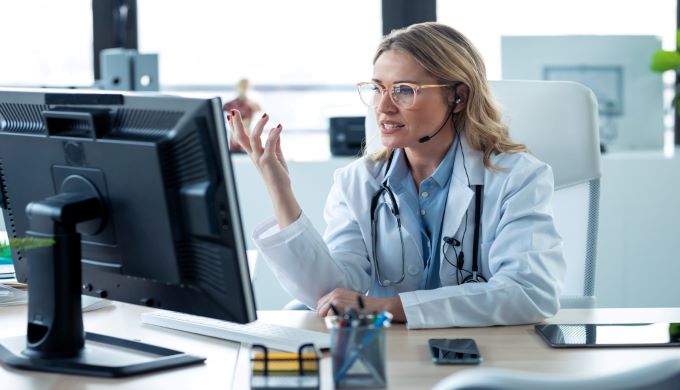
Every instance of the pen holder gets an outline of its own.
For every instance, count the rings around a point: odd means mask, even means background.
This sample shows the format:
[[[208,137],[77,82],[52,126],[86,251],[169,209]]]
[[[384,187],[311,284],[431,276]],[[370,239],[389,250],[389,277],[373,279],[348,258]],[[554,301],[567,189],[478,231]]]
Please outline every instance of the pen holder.
[[[331,346],[333,373],[335,385],[339,388],[358,387],[386,387],[385,350],[385,327],[376,327],[372,325],[345,327],[331,327]]]

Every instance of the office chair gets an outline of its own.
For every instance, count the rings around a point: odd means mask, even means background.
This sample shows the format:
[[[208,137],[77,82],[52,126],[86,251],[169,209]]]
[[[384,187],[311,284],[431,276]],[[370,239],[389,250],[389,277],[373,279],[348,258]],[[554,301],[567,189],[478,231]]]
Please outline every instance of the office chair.
[[[599,209],[599,180],[601,176],[597,101],[592,91],[578,83],[562,81],[491,81],[491,89],[502,110],[504,122],[508,125],[511,139],[526,145],[531,153],[552,167],[555,181],[555,190],[553,205],[556,226],[564,241],[564,252],[567,265],[567,273],[560,300],[561,308],[582,308],[595,306],[594,288]],[[374,151],[381,145],[373,112],[370,108],[366,118],[367,150]]]
[[[600,193],[599,188],[601,174],[597,100],[591,90],[578,83],[562,81],[492,81],[491,89],[502,109],[504,122],[509,126],[510,137],[517,142],[524,143],[532,154],[553,168],[555,187],[553,206],[556,226],[564,241],[564,253],[567,264],[567,271],[560,302],[562,308],[595,307],[594,292]]]
[[[493,390],[497,389],[510,390],[541,390],[545,389],[558,390],[570,390],[574,389],[587,390],[595,389],[602,390],[638,390],[647,389],[664,390],[677,389],[680,382],[680,356],[653,362],[633,369],[595,376],[591,375],[567,376],[560,374],[534,373],[495,368],[474,368],[455,373],[442,380],[434,386],[432,390],[461,390],[484,389]]]

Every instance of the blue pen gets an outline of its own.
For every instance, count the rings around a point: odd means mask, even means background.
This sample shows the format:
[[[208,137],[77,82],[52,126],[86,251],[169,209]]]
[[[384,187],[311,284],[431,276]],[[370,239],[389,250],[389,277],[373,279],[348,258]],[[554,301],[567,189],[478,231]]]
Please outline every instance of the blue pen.
[[[362,339],[356,349],[352,350],[349,356],[345,361],[345,363],[337,372],[334,379],[335,383],[337,383],[344,377],[355,362],[359,357],[364,348],[371,344],[383,327],[389,326],[392,316],[390,312],[382,311],[376,318],[374,322],[374,329],[367,332]]]

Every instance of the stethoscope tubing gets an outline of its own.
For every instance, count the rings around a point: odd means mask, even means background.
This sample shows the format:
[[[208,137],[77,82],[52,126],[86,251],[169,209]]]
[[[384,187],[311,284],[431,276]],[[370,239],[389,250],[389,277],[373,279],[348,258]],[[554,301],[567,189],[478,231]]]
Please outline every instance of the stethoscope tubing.
[[[387,174],[392,163],[393,155],[391,155],[387,163],[385,170],[385,177],[379,188],[373,196],[371,202],[370,216],[371,220],[372,254],[374,266],[378,283],[381,287],[388,287],[402,282],[405,278],[405,249],[402,230],[400,214],[396,197],[387,182]],[[377,232],[377,213],[380,200],[386,193],[392,206],[393,207],[389,207],[392,214],[396,220],[400,239],[402,263],[401,272],[399,279],[395,281],[382,278],[377,252],[378,233]],[[467,277],[464,278],[462,283],[467,283],[486,282],[486,280],[479,270],[479,239],[481,220],[481,213],[483,193],[483,186],[475,185],[475,222],[473,242],[473,250],[472,269]],[[463,165],[465,163],[463,153]],[[442,227],[444,217],[442,215]],[[429,259],[426,266],[429,266]],[[468,185],[470,185],[468,176]],[[440,235],[442,231],[440,226]]]

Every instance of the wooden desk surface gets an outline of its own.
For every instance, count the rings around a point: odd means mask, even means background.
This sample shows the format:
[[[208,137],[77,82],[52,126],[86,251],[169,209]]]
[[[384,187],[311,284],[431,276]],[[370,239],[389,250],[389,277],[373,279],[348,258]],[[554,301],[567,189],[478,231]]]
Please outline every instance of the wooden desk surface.
[[[440,337],[459,338],[469,337],[476,340],[484,359],[482,366],[563,374],[604,373],[622,370],[670,356],[680,356],[680,348],[571,349],[561,350],[549,348],[534,331],[532,325],[484,328],[468,328],[425,330],[408,330],[402,325],[394,325],[387,333],[387,368],[389,388],[398,389],[430,388],[441,379],[454,372],[473,367],[439,366],[432,364],[427,346],[427,339]],[[140,314],[149,309],[116,302],[116,306],[84,314],[86,330],[141,341],[208,357],[206,364],[124,379],[106,379],[30,372],[0,367],[0,383],[3,389],[101,389],[115,386],[119,389],[189,388],[194,389],[249,389],[249,352],[247,346],[242,347],[237,343],[141,324]],[[546,323],[593,323],[680,322],[680,308],[646,308],[642,309],[564,309]],[[322,321],[311,312],[299,311],[263,311],[258,313],[261,321],[325,331]],[[25,328],[26,306],[0,307],[0,334],[4,337],[21,335]],[[332,388],[330,357],[326,356],[322,363],[322,388]]]

